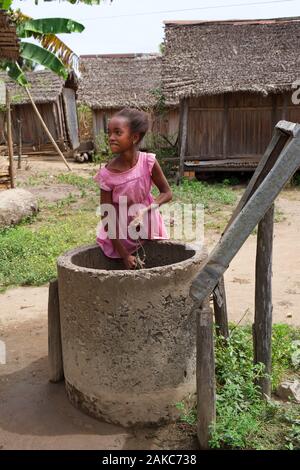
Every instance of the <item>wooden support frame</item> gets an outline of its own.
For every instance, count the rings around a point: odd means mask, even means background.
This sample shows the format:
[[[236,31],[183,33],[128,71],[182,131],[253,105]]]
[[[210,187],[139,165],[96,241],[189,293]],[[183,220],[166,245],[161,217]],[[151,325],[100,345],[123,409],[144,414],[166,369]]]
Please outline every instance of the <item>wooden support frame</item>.
[[[227,339],[229,336],[228,318],[227,311],[227,306],[225,286],[224,277],[222,276],[216,287],[213,292],[213,301],[214,309],[215,321],[217,328],[217,332],[216,330],[217,335]]]
[[[208,449],[211,431],[210,427],[216,420],[215,363],[213,336],[213,313],[209,305],[209,300],[207,299],[198,310],[196,308],[197,342],[197,364],[196,368],[197,386],[197,432],[199,444],[201,449]]]
[[[58,280],[50,281],[49,287],[48,310],[48,355],[49,377],[50,382],[56,383],[63,380],[64,376],[63,364],[61,335],[60,316],[59,303]]]
[[[213,412],[215,405],[215,395],[214,368],[207,365],[207,354],[213,355],[213,331],[210,325],[205,308],[206,300],[221,281],[224,273],[232,260],[255,227],[259,224],[257,248],[256,277],[256,300],[255,323],[253,330],[255,357],[255,362],[265,363],[266,372],[270,372],[271,368],[272,301],[271,294],[272,256],[274,209],[273,205],[276,198],[285,185],[300,166],[300,125],[281,120],[276,126],[272,139],[245,192],[231,218],[218,244],[208,257],[201,270],[194,280],[190,289],[190,294],[194,301],[195,308],[199,311],[197,318],[197,366],[198,440],[201,448],[206,448],[215,416]],[[268,397],[271,391],[269,378],[262,378],[259,383],[263,396]],[[207,400],[209,410],[203,410],[203,400]],[[206,385],[200,381],[206,380]]]
[[[253,326],[254,362],[256,364],[260,363],[264,364],[266,376],[259,379],[258,382],[263,398],[271,397],[271,382],[270,378],[272,361],[272,313],[273,309],[272,300],[272,263],[273,241],[274,215],[274,203],[259,223],[258,227],[257,242],[256,267],[255,286],[255,318]]]
[[[211,293],[226,270],[232,260],[243,244],[270,207],[282,189],[300,165],[300,125],[281,120],[277,125],[272,141],[251,180],[221,239],[207,259],[200,272],[193,282],[190,291],[190,295],[196,302],[201,304],[207,296]]]

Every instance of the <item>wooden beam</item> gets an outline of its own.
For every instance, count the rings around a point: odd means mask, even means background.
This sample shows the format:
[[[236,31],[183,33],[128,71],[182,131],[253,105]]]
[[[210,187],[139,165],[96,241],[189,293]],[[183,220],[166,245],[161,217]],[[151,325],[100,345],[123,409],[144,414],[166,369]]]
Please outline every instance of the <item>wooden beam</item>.
[[[180,155],[179,172],[179,176],[180,180],[183,176],[184,172],[184,163],[187,147],[187,143],[188,121],[188,103],[189,103],[187,98],[184,98],[180,104]]]
[[[254,364],[263,363],[265,366],[265,371],[270,377],[272,362],[272,312],[273,308],[272,303],[272,263],[273,241],[274,215],[274,203],[258,225],[257,243],[256,266],[255,291],[255,318],[253,328],[254,352]],[[269,377],[263,377],[258,380],[258,384],[260,388],[263,397],[271,397],[271,381]]]
[[[10,93],[7,87],[6,88],[6,100],[7,122],[7,139],[8,143],[9,165],[10,184],[11,188],[15,187],[14,181],[15,177],[14,171],[13,154],[13,146],[12,131],[11,110]]]
[[[231,217],[225,229],[225,232],[233,222],[237,215],[242,209],[254,193],[258,186],[262,183],[264,179],[269,173],[272,167],[273,167],[285,145],[287,144],[289,137],[285,132],[276,127],[271,140],[266,150],[264,155],[261,159],[247,187]]]
[[[228,317],[227,312],[227,307],[225,286],[224,277],[222,276],[213,292],[213,301],[214,309],[215,321],[217,328],[216,332],[218,336],[221,336],[226,339],[229,337]]]
[[[213,251],[208,257],[200,272],[193,282],[190,290],[190,294],[194,300],[201,304],[207,296],[209,296],[228,267],[230,263],[241,247],[270,207],[287,182],[300,166],[300,125],[282,121],[275,126],[280,132],[286,134],[286,144],[277,157],[273,166],[256,189],[229,226]]]
[[[64,377],[63,365],[62,350],[61,333],[60,318],[59,303],[58,280],[50,281],[49,287],[48,310],[48,354],[49,376],[49,380],[55,383],[61,381]]]
[[[214,343],[213,338],[213,314],[207,299],[201,306],[200,309],[196,308],[197,336],[197,366],[196,370],[197,380],[197,433],[200,449],[208,449],[211,432],[211,428],[214,424],[216,419],[216,394],[215,371]]]

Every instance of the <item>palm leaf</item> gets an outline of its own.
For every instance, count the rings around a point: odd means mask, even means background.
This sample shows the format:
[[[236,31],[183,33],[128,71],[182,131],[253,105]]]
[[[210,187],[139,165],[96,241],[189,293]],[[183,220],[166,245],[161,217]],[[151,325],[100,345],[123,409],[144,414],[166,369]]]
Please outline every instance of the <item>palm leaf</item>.
[[[60,39],[54,34],[45,34],[36,30],[46,31],[51,29],[52,18],[40,20],[35,20],[25,15],[19,10],[14,13],[14,21],[18,24],[18,29],[17,29],[19,37],[24,38],[31,37],[39,41],[41,46],[53,53],[61,60],[65,67],[69,69],[78,70],[79,57]],[[67,31],[67,29],[78,30],[76,31],[83,30],[83,26],[71,20],[55,18],[55,31]]]
[[[26,18],[25,15],[18,15],[19,20],[20,20],[17,31],[19,36],[22,38],[29,37],[34,33],[38,33],[43,35],[54,34],[58,34],[65,33],[67,34],[75,32],[82,32],[85,28],[82,24],[72,20],[64,18],[50,18],[38,19]]]
[[[43,48],[34,44],[26,42],[22,42],[20,45],[20,55],[26,59],[31,60],[47,68],[58,75],[62,77],[66,80],[68,75],[68,73],[64,65],[58,57],[50,51]]]

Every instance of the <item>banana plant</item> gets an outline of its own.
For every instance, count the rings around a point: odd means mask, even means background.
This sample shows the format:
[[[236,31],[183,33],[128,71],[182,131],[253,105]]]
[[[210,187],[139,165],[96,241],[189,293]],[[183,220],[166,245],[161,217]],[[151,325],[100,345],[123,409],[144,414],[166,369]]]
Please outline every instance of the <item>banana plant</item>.
[[[66,80],[70,70],[76,70],[78,66],[78,58],[74,52],[62,41],[57,36],[57,34],[64,33],[82,32],[85,29],[83,25],[73,20],[62,18],[53,18],[33,19],[23,14],[19,11],[11,10],[12,0],[0,0],[0,10],[9,10],[11,16],[17,27],[16,30],[18,37],[22,39],[31,38],[36,39],[41,45],[37,45],[24,40],[20,44],[20,57],[33,62],[40,64]],[[17,62],[13,62],[5,61],[0,67],[5,68],[11,78],[24,87],[35,111],[45,131],[69,170],[71,170],[64,156],[57,145],[41,116],[33,100],[29,90],[29,85],[24,72]],[[67,0],[69,3],[76,4],[81,2],[89,5],[99,4],[102,0]],[[39,0],[35,0],[36,5]]]
[[[85,28],[82,24],[72,20],[64,18],[53,18],[33,19],[25,15],[19,11],[15,11],[11,16],[17,26],[17,36],[22,39],[31,38],[36,39],[41,45],[37,45],[23,40],[20,45],[20,56],[44,66],[59,75],[66,79],[69,70],[76,70],[78,67],[78,56],[62,41],[57,36],[57,34],[64,33],[82,32]]]

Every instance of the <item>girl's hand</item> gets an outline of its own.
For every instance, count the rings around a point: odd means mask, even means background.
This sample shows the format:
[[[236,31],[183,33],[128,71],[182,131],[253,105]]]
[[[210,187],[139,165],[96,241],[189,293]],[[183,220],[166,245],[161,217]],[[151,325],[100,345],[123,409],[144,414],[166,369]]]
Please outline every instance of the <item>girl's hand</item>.
[[[123,258],[123,261],[125,265],[126,269],[135,269],[137,266],[136,257],[132,255],[129,254]]]

